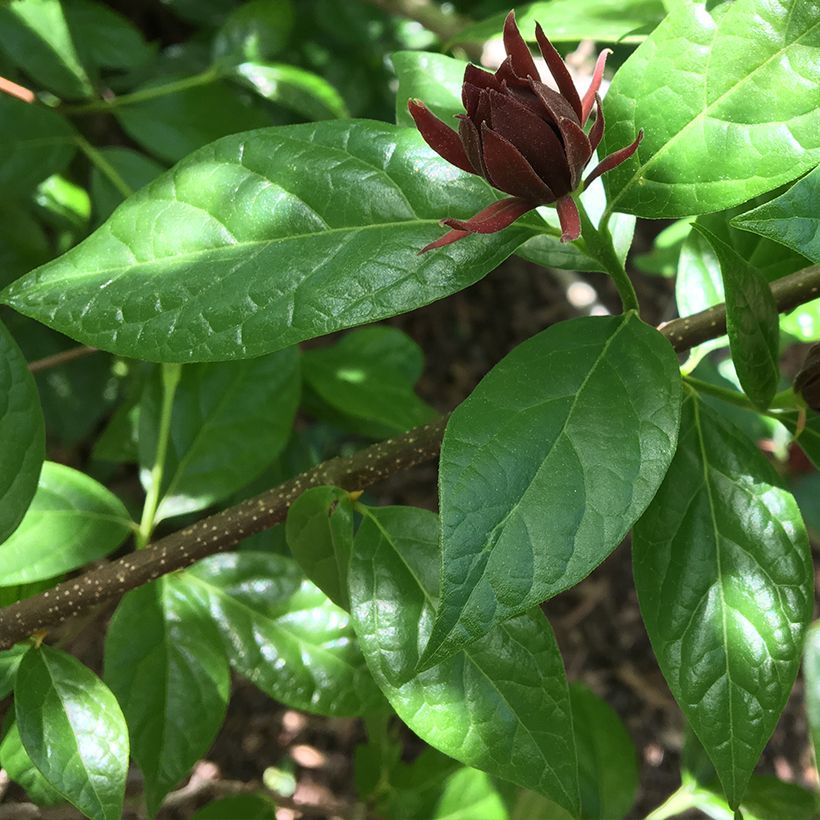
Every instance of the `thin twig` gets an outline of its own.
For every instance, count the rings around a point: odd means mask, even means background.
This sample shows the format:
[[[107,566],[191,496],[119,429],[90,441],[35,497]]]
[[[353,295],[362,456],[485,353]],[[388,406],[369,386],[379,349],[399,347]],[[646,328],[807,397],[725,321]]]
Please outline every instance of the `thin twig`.
[[[29,372],[34,373],[60,366],[67,363],[84,357],[99,351],[95,348],[86,346],[78,346],[60,352],[31,362],[28,365]]]
[[[438,453],[446,422],[443,418],[395,438],[371,446],[347,458],[333,458],[271,490],[165,537],[141,551],[129,554],[37,595],[0,609],[0,649],[5,649],[28,637],[37,630],[55,625],[94,606],[212,554],[233,548],[243,539],[283,521],[291,503],[306,489],[323,484],[335,484],[351,491],[365,488],[396,473],[433,459]],[[673,320],[659,329],[678,352],[725,333],[725,308],[720,306],[686,318]],[[820,265],[814,265],[776,281],[771,287],[779,310],[786,311],[820,296]]]

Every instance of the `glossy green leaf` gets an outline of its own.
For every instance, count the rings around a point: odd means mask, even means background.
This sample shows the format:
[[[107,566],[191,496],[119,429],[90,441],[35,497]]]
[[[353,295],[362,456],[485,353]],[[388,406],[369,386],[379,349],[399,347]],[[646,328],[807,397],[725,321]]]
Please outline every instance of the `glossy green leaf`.
[[[102,159],[92,167],[90,186],[90,190],[96,224],[101,223],[108,218],[117,206],[130,194],[146,185],[162,173],[165,168],[150,158],[130,148],[113,147],[99,149],[97,156]]]
[[[0,199],[17,198],[34,188],[38,183],[52,174],[62,171],[68,164],[76,150],[75,135],[72,126],[56,112],[41,106],[30,104],[4,94],[0,94],[0,151],[4,158],[0,166]]]
[[[817,167],[777,198],[735,217],[731,224],[735,227],[758,234],[787,246],[816,263],[820,263],[820,219],[817,212],[817,203],[820,199],[820,167]]]
[[[415,670],[432,625],[438,589],[439,548],[437,518],[432,512],[413,508],[390,507],[367,510],[354,542],[349,581],[353,623],[371,673],[400,718],[425,742],[462,762],[547,795],[576,815],[579,803],[577,773],[568,690],[561,657],[548,622],[538,609],[501,623],[468,648],[416,676]]]
[[[10,694],[14,686],[14,682],[21,658],[27,650],[29,646],[22,644],[17,644],[11,648],[0,652],[0,698],[4,698]]]
[[[727,328],[734,365],[741,385],[753,402],[763,409],[767,408],[777,389],[779,378],[779,314],[773,295],[763,274],[720,238],[700,224],[695,223],[695,228],[711,245],[719,260],[725,298]]]
[[[191,820],[277,820],[276,805],[266,794],[252,794],[248,795],[239,795],[223,798],[212,802],[197,810],[192,816]]]
[[[35,493],[45,453],[45,438],[43,417],[35,384],[23,355],[4,325],[0,322],[0,546],[19,525]]]
[[[66,466],[46,461],[43,466],[34,498],[19,527],[0,547],[0,585],[7,586],[50,578],[105,556],[122,543],[132,530],[132,523],[127,510],[116,496],[89,476]]]
[[[805,691],[806,707],[814,752],[815,768],[820,770],[820,621],[815,621],[809,630],[806,639],[803,660],[803,674],[805,682]]]
[[[263,61],[281,52],[286,45],[294,23],[294,11],[291,0],[250,0],[241,4],[231,12],[217,33],[214,42],[213,51],[214,59],[239,62],[250,61]]]
[[[157,520],[203,509],[235,492],[258,476],[278,455],[289,437],[300,394],[299,355],[295,347],[262,357],[238,362],[194,364],[184,368],[174,396],[170,435]],[[142,397],[139,421],[139,452],[143,482],[147,487],[151,480],[150,471],[155,459],[162,394],[161,375],[157,372]]]
[[[461,97],[461,89],[467,62],[436,53],[413,51],[395,52],[390,58],[398,80],[398,87],[396,91],[396,123],[401,126],[416,127],[407,107],[409,99],[421,99],[432,112],[456,129],[457,125],[453,115],[465,112]]]
[[[499,623],[577,583],[609,555],[650,502],[664,476],[675,449],[680,413],[680,379],[677,360],[670,344],[630,312],[618,317],[586,317],[556,324],[518,346],[485,377],[469,398],[453,412],[443,439],[439,478],[443,552],[442,602],[423,664],[436,662],[483,635]]]
[[[3,739],[0,743],[0,765],[10,778],[24,789],[32,801],[41,806],[55,805],[64,802],[63,796],[49,785],[43,776],[34,765],[23,747],[16,722],[12,721],[9,726]]]
[[[638,769],[636,749],[626,729],[615,711],[604,701],[582,685],[573,682],[570,686],[570,696],[579,768],[582,816],[591,820],[618,820],[626,816],[634,803],[638,786]]]
[[[685,216],[727,209],[797,177],[820,160],[820,111],[814,98],[816,51],[820,38],[816,4],[802,0],[737,0],[710,13],[702,2],[676,4],[661,24],[617,72],[605,100],[606,127],[604,155],[631,142],[641,127],[646,133],[635,157],[603,176],[611,209],[653,218]]]
[[[310,338],[411,310],[465,288],[496,267],[527,235],[527,229],[516,225],[497,236],[471,238],[420,257],[417,251],[442,233],[437,223],[444,216],[467,217],[494,199],[487,184],[458,170],[436,157],[416,131],[373,122],[330,121],[258,131],[224,139],[194,154],[131,198],[94,235],[61,257],[11,285],[2,296],[16,309],[85,342],[129,356],[152,360],[187,361],[253,357]]]
[[[64,4],[59,0],[17,0],[0,6],[0,47],[11,60],[25,71],[34,81],[62,97],[72,99],[90,97],[94,92],[94,87],[82,59],[79,45],[70,28]]]
[[[444,790],[433,815],[434,820],[507,820],[508,814],[501,797],[490,779],[485,773],[475,769],[463,768],[451,776],[445,784]]]
[[[286,523],[286,540],[295,558],[309,579],[314,583],[339,607],[348,610],[350,606],[347,579],[353,539],[353,504],[347,491],[336,487],[326,486],[309,489],[301,494],[289,508]]]
[[[660,22],[665,13],[662,0],[585,0],[581,4],[575,0],[551,0],[516,7],[516,19],[525,38],[534,42],[534,26],[539,22],[552,42],[573,41],[588,39],[609,43],[628,42],[643,39],[643,35],[634,33],[639,30],[650,29]],[[465,27],[453,38],[454,42],[483,42],[489,39],[501,36],[506,11],[473,25]]]
[[[132,754],[144,775],[146,802],[149,814],[154,815],[163,798],[209,749],[224,719],[230,690],[229,668],[218,630],[183,578],[167,576],[153,583],[128,592],[119,603],[108,628],[105,644],[105,679],[121,705],[129,730]]]
[[[349,333],[332,346],[311,349],[304,353],[303,368],[305,383],[327,407],[343,416],[347,428],[372,438],[394,435],[430,421],[436,415],[435,411],[415,394],[413,387],[422,373],[424,361],[420,347],[407,335],[392,327],[371,327]],[[322,418],[322,408],[318,407],[315,414]]]
[[[71,655],[44,645],[28,652],[21,661],[14,690],[16,719],[23,747],[48,784],[92,820],[121,820],[129,751],[127,727],[116,698],[96,675]]]
[[[794,498],[778,486],[777,476],[751,440],[742,435],[691,394],[685,400],[678,450],[662,487],[634,530],[633,547],[635,580],[642,614],[659,664],[671,690],[713,762],[733,808],[740,803],[755,764],[782,711],[796,675],[804,633],[812,612],[813,578],[807,536]]]
[[[304,578],[295,562],[283,556],[259,552],[216,555],[197,564],[185,576],[200,592],[222,634],[232,667],[270,696],[291,707],[312,713],[336,716],[363,714],[379,702],[378,690],[370,677],[356,642],[347,613],[337,607],[316,587]]]

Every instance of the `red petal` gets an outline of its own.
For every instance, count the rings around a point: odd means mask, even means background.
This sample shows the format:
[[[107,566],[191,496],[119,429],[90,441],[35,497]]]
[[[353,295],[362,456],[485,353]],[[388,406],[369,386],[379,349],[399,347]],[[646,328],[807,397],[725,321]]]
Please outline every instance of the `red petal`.
[[[564,140],[567,162],[570,172],[571,191],[576,188],[580,180],[581,173],[592,155],[592,151],[589,139],[575,122],[566,118],[561,118],[559,125]]]
[[[512,143],[489,128],[487,124],[483,123],[481,129],[484,162],[487,169],[489,181],[497,188],[515,196],[537,203],[547,203],[555,200],[555,196],[544,181],[540,179],[529,163]]]
[[[541,105],[541,115],[551,119],[559,127],[561,117],[571,120],[576,120],[576,115],[572,107],[562,95],[542,83],[531,81],[529,85],[532,91]]]
[[[580,122],[582,117],[582,108],[581,101],[570,74],[561,56],[545,35],[541,27],[538,23],[535,28],[537,41],[542,55],[561,93],[572,107]]]
[[[581,116],[581,125],[585,124],[591,111],[595,97],[600,87],[603,75],[606,59],[609,54],[613,53],[611,49],[604,49],[600,54],[597,59],[592,81],[582,100],[581,107],[582,111]]]
[[[468,158],[475,169],[475,173],[483,176],[488,179],[486,168],[484,166],[480,136],[477,127],[469,117],[465,115],[458,115],[459,123],[459,135]]]
[[[503,39],[506,52],[512,59],[512,66],[516,74],[520,78],[532,77],[536,80],[540,78],[538,71],[528,47],[522,36],[516,24],[514,11],[510,11],[505,20],[503,35]]]
[[[478,99],[479,92],[484,89],[490,89],[501,90],[501,84],[494,75],[479,68],[469,63],[464,74],[462,89],[462,101],[467,112],[471,117],[473,114],[473,109]]]
[[[517,198],[509,198],[495,202],[468,220],[446,219],[443,224],[460,231],[466,231],[472,233],[488,234],[497,232],[509,226],[518,218],[536,207],[536,203]]]
[[[634,154],[644,135],[643,129],[641,129],[633,143],[612,153],[602,160],[593,170],[587,178],[584,184],[584,188],[588,187],[593,180],[602,174],[616,167]]]
[[[581,234],[581,227],[580,218],[576,204],[572,196],[569,195],[559,198],[555,203],[560,223],[562,229],[561,242],[567,242],[577,239]]]
[[[600,96],[596,94],[595,98],[597,110],[596,111],[596,119],[588,135],[590,144],[592,151],[596,150],[603,135],[605,123]]]
[[[448,162],[470,173],[475,173],[457,133],[434,115],[422,102],[410,99],[408,103],[408,108],[420,133],[429,146]]]
[[[417,252],[417,255],[422,255],[430,250],[448,245],[453,243],[470,235],[471,231],[455,230],[451,230],[439,239],[427,245]]]

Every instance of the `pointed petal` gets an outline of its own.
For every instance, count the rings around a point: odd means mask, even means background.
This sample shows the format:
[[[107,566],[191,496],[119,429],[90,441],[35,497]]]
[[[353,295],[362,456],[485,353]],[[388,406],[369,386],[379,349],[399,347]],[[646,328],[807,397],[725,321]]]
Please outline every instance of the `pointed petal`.
[[[555,204],[562,230],[561,242],[567,242],[577,239],[581,234],[581,227],[580,218],[576,204],[572,196],[567,195],[557,200]]]
[[[500,84],[506,84],[513,87],[526,87],[532,79],[529,77],[519,77],[513,66],[513,58],[509,55],[499,67],[494,75]]]
[[[480,135],[476,126],[468,116],[464,115],[458,115],[459,125],[459,135],[469,161],[475,169],[475,173],[482,176],[489,181],[486,169],[484,165]]]
[[[475,173],[457,133],[434,115],[421,101],[410,99],[408,103],[408,108],[420,133],[429,146],[448,162],[470,173]]]
[[[595,94],[596,110],[596,118],[588,136],[592,151],[596,150],[603,136],[605,123],[600,96]]]
[[[542,83],[530,81],[530,88],[540,105],[539,114],[551,120],[558,128],[561,117],[574,121],[577,117],[572,107],[562,95]]]
[[[421,255],[433,249],[445,246],[453,243],[470,235],[471,231],[455,230],[451,230],[440,238],[431,243],[430,243],[417,252],[417,255]]]
[[[555,196],[546,184],[537,175],[530,164],[513,144],[491,130],[484,122],[481,129],[484,162],[488,173],[489,180],[493,186],[509,194],[537,203],[546,203],[554,201]]]
[[[591,111],[595,97],[600,87],[607,57],[609,54],[613,53],[611,49],[604,49],[598,57],[594,71],[592,81],[581,102],[581,125],[585,124]]]
[[[570,74],[561,56],[545,35],[541,26],[536,24],[536,38],[542,55],[562,95],[572,107],[580,123],[582,116],[582,108],[581,101]]]
[[[511,142],[528,161],[536,173],[547,185],[556,196],[570,191],[570,175],[563,144],[552,127],[544,120],[539,117],[512,95],[495,92],[489,92],[493,126],[493,131]]]
[[[564,140],[567,162],[570,172],[571,191],[577,187],[582,173],[592,154],[592,150],[589,139],[580,127],[573,121],[566,118],[561,118],[559,125]]]
[[[472,64],[468,64],[464,74],[462,89],[462,101],[468,114],[472,117],[474,106],[478,99],[478,95],[482,89],[490,89],[501,90],[501,82],[496,79],[495,75],[483,70]]]
[[[485,234],[494,233],[504,229],[525,213],[537,207],[536,203],[514,197],[495,202],[468,220],[446,219],[442,223],[457,230]]]
[[[602,174],[616,167],[634,154],[644,135],[643,129],[641,129],[633,143],[612,153],[602,160],[589,175],[584,184],[584,188],[588,187],[593,180]]]
[[[503,40],[506,52],[512,59],[512,67],[519,78],[531,77],[537,80],[540,76],[529,49],[516,24],[514,11],[510,11],[505,20],[503,35]]]

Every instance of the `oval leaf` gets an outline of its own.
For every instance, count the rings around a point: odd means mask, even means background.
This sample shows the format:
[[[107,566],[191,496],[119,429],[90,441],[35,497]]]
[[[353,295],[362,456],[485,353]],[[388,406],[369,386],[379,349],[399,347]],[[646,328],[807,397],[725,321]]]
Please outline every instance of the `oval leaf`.
[[[318,714],[339,716],[363,714],[380,702],[378,691],[368,672],[356,643],[347,613],[337,607],[317,588],[304,578],[294,561],[279,555],[249,551],[214,556],[199,563],[185,576],[198,591],[221,631],[232,667],[270,696],[291,707]]]
[[[45,461],[34,499],[19,527],[6,542],[0,545],[0,585],[7,586],[51,578],[108,554],[122,543],[132,530],[132,523],[127,510],[118,498],[89,476],[60,464]]]
[[[145,796],[149,815],[154,815],[164,797],[209,749],[223,721],[230,692],[229,669],[217,628],[181,577],[168,576],[125,594],[113,615],[105,640],[105,680],[116,696],[123,710],[130,734],[132,753],[145,778]]]
[[[798,668],[803,636],[812,613],[813,577],[806,533],[794,498],[779,487],[776,475],[754,444],[691,394],[685,401],[678,450],[666,478],[652,503],[635,528],[633,540],[634,574],[641,610],[658,662],[672,692],[714,764],[732,808],[739,805],[756,762],[787,700]]]
[[[680,412],[680,379],[676,357],[667,340],[631,313],[618,317],[589,317],[560,322],[518,346],[484,378],[470,397],[453,412],[443,439],[439,478],[443,554],[442,603],[423,663],[432,664],[486,633],[495,625],[579,582],[617,546],[657,491],[674,453]]]
[[[740,0],[716,7],[714,18],[702,2],[676,3],[660,25],[619,70],[606,97],[605,155],[631,142],[641,127],[646,135],[634,158],[603,176],[611,209],[653,218],[686,216],[725,209],[791,180],[816,164],[820,158],[820,110],[812,93],[818,41],[817,4],[800,0]]]
[[[95,674],[72,656],[44,645],[27,653],[20,663],[14,693],[17,724],[24,749],[50,786],[60,793],[83,813],[94,820],[121,820],[129,753],[127,727],[116,698]]]
[[[10,778],[24,789],[33,802],[41,806],[55,805],[64,802],[63,796],[49,785],[43,776],[34,765],[23,747],[17,727],[16,722],[12,721],[0,745],[0,765],[7,773]]]
[[[422,257],[417,251],[442,234],[437,221],[444,216],[466,218],[494,199],[487,184],[478,178],[459,171],[433,154],[415,130],[365,121],[332,122],[273,128],[225,138],[193,154],[125,202],[100,229],[73,250],[9,286],[2,297],[17,310],[84,342],[136,358],[167,361],[193,361],[253,357],[310,338],[411,310],[465,288],[493,269],[527,237],[527,229],[515,225],[499,236],[471,238]]]
[[[577,771],[569,696],[562,661],[550,627],[542,612],[535,610],[500,624],[481,640],[421,674],[414,674],[421,650],[432,626],[438,589],[439,550],[437,516],[421,509],[396,507],[367,510],[355,539],[349,579],[353,624],[372,675],[401,719],[427,743],[462,762],[545,794],[576,815],[579,801]]]

